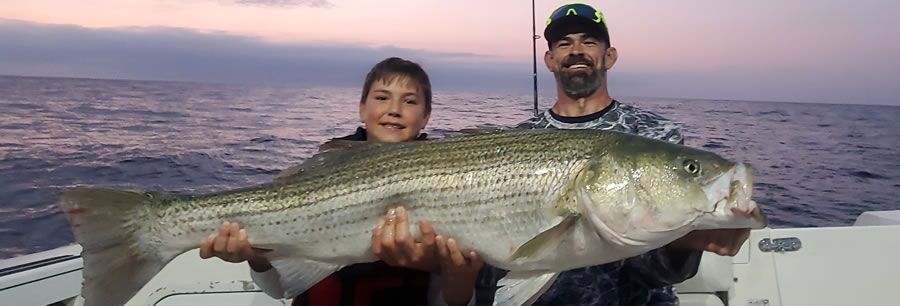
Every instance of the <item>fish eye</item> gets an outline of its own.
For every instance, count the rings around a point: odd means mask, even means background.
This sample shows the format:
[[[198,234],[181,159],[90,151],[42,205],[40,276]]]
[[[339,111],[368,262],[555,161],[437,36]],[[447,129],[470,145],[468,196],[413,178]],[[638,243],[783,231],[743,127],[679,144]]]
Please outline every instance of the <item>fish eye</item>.
[[[683,161],[683,169],[689,173],[695,176],[698,176],[701,172],[701,168],[699,162],[695,160],[690,159]]]

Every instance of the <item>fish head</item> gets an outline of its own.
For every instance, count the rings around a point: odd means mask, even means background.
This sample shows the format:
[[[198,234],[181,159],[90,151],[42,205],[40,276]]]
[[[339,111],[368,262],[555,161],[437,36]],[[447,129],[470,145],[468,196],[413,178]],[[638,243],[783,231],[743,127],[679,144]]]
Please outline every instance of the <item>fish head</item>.
[[[581,189],[579,197],[584,205],[591,221],[602,234],[642,241],[656,239],[662,234],[683,233],[696,229],[731,228],[761,228],[767,226],[767,221],[760,209],[751,199],[753,182],[751,165],[726,159],[714,153],[685,146],[646,138],[629,136],[614,144],[596,147],[596,157],[582,171],[577,183]]]
[[[702,183],[704,193],[707,199],[706,208],[694,224],[694,229],[737,228],[743,228],[760,229],[768,226],[768,220],[762,210],[752,198],[753,182],[753,167],[750,163],[736,162],[724,171],[716,175],[705,178]]]

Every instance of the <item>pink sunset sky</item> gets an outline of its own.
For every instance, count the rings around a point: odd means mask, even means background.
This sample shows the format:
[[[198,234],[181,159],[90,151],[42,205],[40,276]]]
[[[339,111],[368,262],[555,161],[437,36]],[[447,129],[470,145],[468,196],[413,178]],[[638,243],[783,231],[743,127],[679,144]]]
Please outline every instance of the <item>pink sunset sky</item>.
[[[378,56],[387,55],[393,50],[423,63],[439,80],[465,88],[465,75],[484,73],[484,78],[516,79],[512,82],[497,82],[502,89],[531,90],[531,2],[518,0],[473,1],[251,0],[4,0],[0,2],[0,39],[10,38],[9,45],[0,48],[0,74],[70,76],[152,79],[220,80],[198,68],[188,75],[159,68],[122,70],[129,65],[128,52],[136,52],[131,62],[141,58],[165,66],[166,60],[192,62],[191,57],[172,59],[186,48],[187,36],[216,40],[216,53],[226,49],[238,50],[226,55],[252,57],[266,65],[275,65],[280,60],[321,62],[330,56],[355,59],[370,50],[379,50]],[[830,0],[768,0],[735,2],[707,0],[688,1],[587,1],[604,12],[610,27],[612,44],[619,49],[620,61],[610,74],[612,91],[624,95],[809,102],[883,104],[900,105],[900,40],[895,32],[900,2],[887,0],[834,1]],[[139,52],[123,47],[157,33],[167,33],[178,28],[182,40],[165,43],[168,34],[153,38],[157,47]],[[556,7],[569,1],[536,1],[538,35],[548,14]],[[76,61],[65,56],[68,49],[97,54],[108,52],[116,60]],[[363,73],[379,59],[375,57],[342,68],[345,73]],[[539,62],[543,92],[552,86],[551,77]],[[538,54],[546,50],[546,41],[538,40]],[[304,56],[285,57],[292,49]],[[103,35],[119,35],[100,44]],[[284,79],[290,79],[289,72],[280,72]],[[44,54],[43,59],[36,59],[34,54]],[[210,44],[196,44],[201,49]]]

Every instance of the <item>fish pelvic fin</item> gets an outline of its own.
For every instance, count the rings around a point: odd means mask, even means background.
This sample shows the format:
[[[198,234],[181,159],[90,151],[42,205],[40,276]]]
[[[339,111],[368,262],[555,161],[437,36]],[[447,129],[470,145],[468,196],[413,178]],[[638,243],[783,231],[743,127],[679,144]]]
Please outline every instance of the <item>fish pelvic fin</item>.
[[[555,272],[537,271],[513,271],[508,274],[497,283],[499,287],[495,294],[493,305],[529,305],[535,302],[553,283],[556,279],[559,273]]]
[[[82,246],[81,256],[84,262],[82,295],[87,306],[98,305],[123,305],[131,298],[149,281],[177,254],[167,258],[161,254],[142,254],[138,250],[135,228],[131,221],[131,211],[137,207],[158,200],[151,194],[145,192],[99,188],[79,188],[65,190],[61,195],[59,205],[68,220],[76,241]]]
[[[363,151],[385,146],[391,146],[404,145],[401,143],[396,144],[382,143],[372,143],[364,141],[355,141],[339,139],[335,139],[322,144],[319,148],[319,152],[308,158],[299,164],[293,165],[282,171],[273,178],[273,181],[277,183],[287,183],[309,172],[319,170],[331,171],[329,166],[339,163],[343,163],[347,158],[358,154]]]

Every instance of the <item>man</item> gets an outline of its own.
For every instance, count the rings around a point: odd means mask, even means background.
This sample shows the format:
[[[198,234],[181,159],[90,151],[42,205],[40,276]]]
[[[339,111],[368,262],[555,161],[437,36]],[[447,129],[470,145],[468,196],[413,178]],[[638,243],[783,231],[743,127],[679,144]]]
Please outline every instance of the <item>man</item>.
[[[553,12],[548,20],[544,33],[549,49],[544,56],[546,67],[554,74],[557,85],[557,100],[550,110],[519,124],[517,128],[597,129],[621,131],[676,143],[683,144],[682,134],[675,123],[661,116],[617,101],[609,95],[606,74],[617,61],[617,51],[611,45],[604,15],[589,5],[577,3],[564,5]],[[672,285],[683,281],[696,274],[703,249],[722,255],[734,255],[749,235],[749,229],[696,231],[664,247],[626,260],[562,272],[534,305],[677,305],[678,301]],[[506,272],[488,266],[479,276],[477,299],[480,304],[490,304],[497,281]]]

